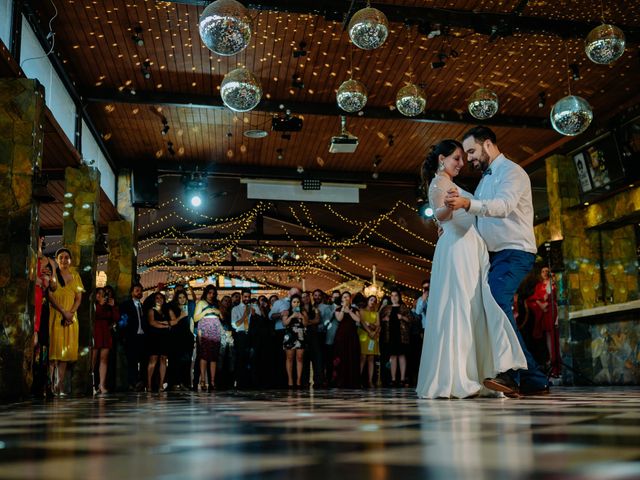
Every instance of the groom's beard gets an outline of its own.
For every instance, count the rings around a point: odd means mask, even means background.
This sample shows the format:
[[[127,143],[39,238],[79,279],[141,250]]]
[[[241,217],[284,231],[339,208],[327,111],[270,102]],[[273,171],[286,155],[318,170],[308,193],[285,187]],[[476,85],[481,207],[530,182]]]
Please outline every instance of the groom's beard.
[[[490,161],[490,157],[489,155],[484,148],[484,146],[481,146],[481,151],[480,156],[478,160],[478,169],[482,172],[486,171],[489,166]]]

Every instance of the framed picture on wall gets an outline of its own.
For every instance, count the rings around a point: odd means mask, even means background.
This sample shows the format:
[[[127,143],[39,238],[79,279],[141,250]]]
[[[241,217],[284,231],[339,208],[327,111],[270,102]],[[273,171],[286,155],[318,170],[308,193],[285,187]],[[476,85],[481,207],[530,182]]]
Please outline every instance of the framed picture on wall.
[[[573,158],[576,168],[581,189],[583,193],[589,192],[593,189],[593,185],[590,178],[589,174],[586,160],[584,152],[579,152],[573,156]]]

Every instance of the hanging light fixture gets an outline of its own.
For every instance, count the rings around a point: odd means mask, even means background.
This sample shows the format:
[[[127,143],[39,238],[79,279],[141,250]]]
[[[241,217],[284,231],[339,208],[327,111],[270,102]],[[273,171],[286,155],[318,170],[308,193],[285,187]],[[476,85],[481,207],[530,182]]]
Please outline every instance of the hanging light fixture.
[[[497,113],[499,106],[497,94],[491,90],[486,88],[480,88],[473,92],[468,101],[468,111],[473,117],[479,120],[485,120],[491,118]]]
[[[585,52],[588,58],[595,63],[600,64],[611,64],[623,55],[625,48],[625,36],[622,30],[615,25],[603,24],[593,29],[588,35],[585,42]]]
[[[388,21],[384,13],[374,8],[370,7],[370,3],[367,1],[367,7],[360,10],[355,13],[349,22],[348,29],[350,39],[357,47],[366,50],[372,50],[380,47],[385,41],[388,35]]]
[[[567,50],[565,48],[567,72],[568,72],[567,78],[569,95],[558,100],[553,106],[550,113],[550,118],[552,126],[556,131],[566,136],[575,136],[584,132],[589,126],[593,118],[592,108],[584,98],[571,94],[571,76],[569,73],[569,63]]]
[[[409,83],[400,89],[396,96],[396,107],[404,116],[413,117],[424,112],[426,105],[426,94],[419,86],[413,83],[413,71],[411,67],[411,56],[409,56],[410,68],[408,73],[409,77]],[[411,46],[411,27],[408,26],[407,35],[409,50]],[[392,146],[393,139],[391,137],[389,146]]]
[[[199,24],[199,31],[202,41],[210,50],[219,55],[226,56],[237,54],[247,47],[251,38],[251,22],[246,9],[242,4],[235,0],[217,0],[207,6],[200,17]]]
[[[234,70],[225,75],[221,84],[221,95],[223,102],[227,107],[236,112],[246,112],[251,110],[257,106],[261,99],[262,91],[260,84],[254,75],[245,68],[241,67]]]
[[[554,104],[550,114],[551,123],[554,129],[563,135],[570,136],[576,136],[585,131],[589,126],[593,118],[593,114],[590,104],[583,98],[578,96],[570,95],[564,97]]]
[[[365,86],[357,80],[353,80],[353,53],[351,49],[350,54],[350,78],[342,83],[338,89],[336,96],[338,106],[343,110],[350,113],[354,113],[363,109],[367,103],[368,93]]]

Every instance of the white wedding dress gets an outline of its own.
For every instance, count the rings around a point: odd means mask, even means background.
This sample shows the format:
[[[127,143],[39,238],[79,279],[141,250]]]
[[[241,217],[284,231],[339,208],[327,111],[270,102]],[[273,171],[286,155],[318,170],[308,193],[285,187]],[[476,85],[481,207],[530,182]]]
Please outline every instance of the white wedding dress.
[[[433,260],[430,283],[431,290],[428,303],[422,353],[416,392],[420,398],[461,398],[494,393],[484,389],[482,383],[483,379],[511,369],[526,369],[526,360],[515,333],[507,317],[493,298],[488,282],[489,256],[485,243],[476,229],[475,216],[468,214],[463,208],[455,211],[450,219],[441,222],[443,232],[437,243]],[[444,176],[436,175],[429,188],[429,201],[434,211],[443,206],[446,193],[450,188],[457,187],[461,196],[472,197]]]

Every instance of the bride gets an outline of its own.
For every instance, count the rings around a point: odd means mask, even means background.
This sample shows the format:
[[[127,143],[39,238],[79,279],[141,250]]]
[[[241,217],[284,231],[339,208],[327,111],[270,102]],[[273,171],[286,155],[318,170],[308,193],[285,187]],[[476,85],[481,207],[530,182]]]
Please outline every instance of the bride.
[[[422,166],[423,181],[429,182],[429,203],[443,232],[436,245],[431,272],[431,293],[428,304],[422,354],[416,391],[420,398],[463,398],[494,393],[483,388],[482,381],[486,378],[493,378],[496,374],[513,369],[526,369],[525,357],[509,320],[493,298],[488,284],[489,258],[487,249],[475,226],[475,218],[463,209],[452,211],[443,204],[449,189],[458,189],[461,196],[473,197],[452,182],[464,165],[464,153],[460,142],[446,139],[435,145]]]

